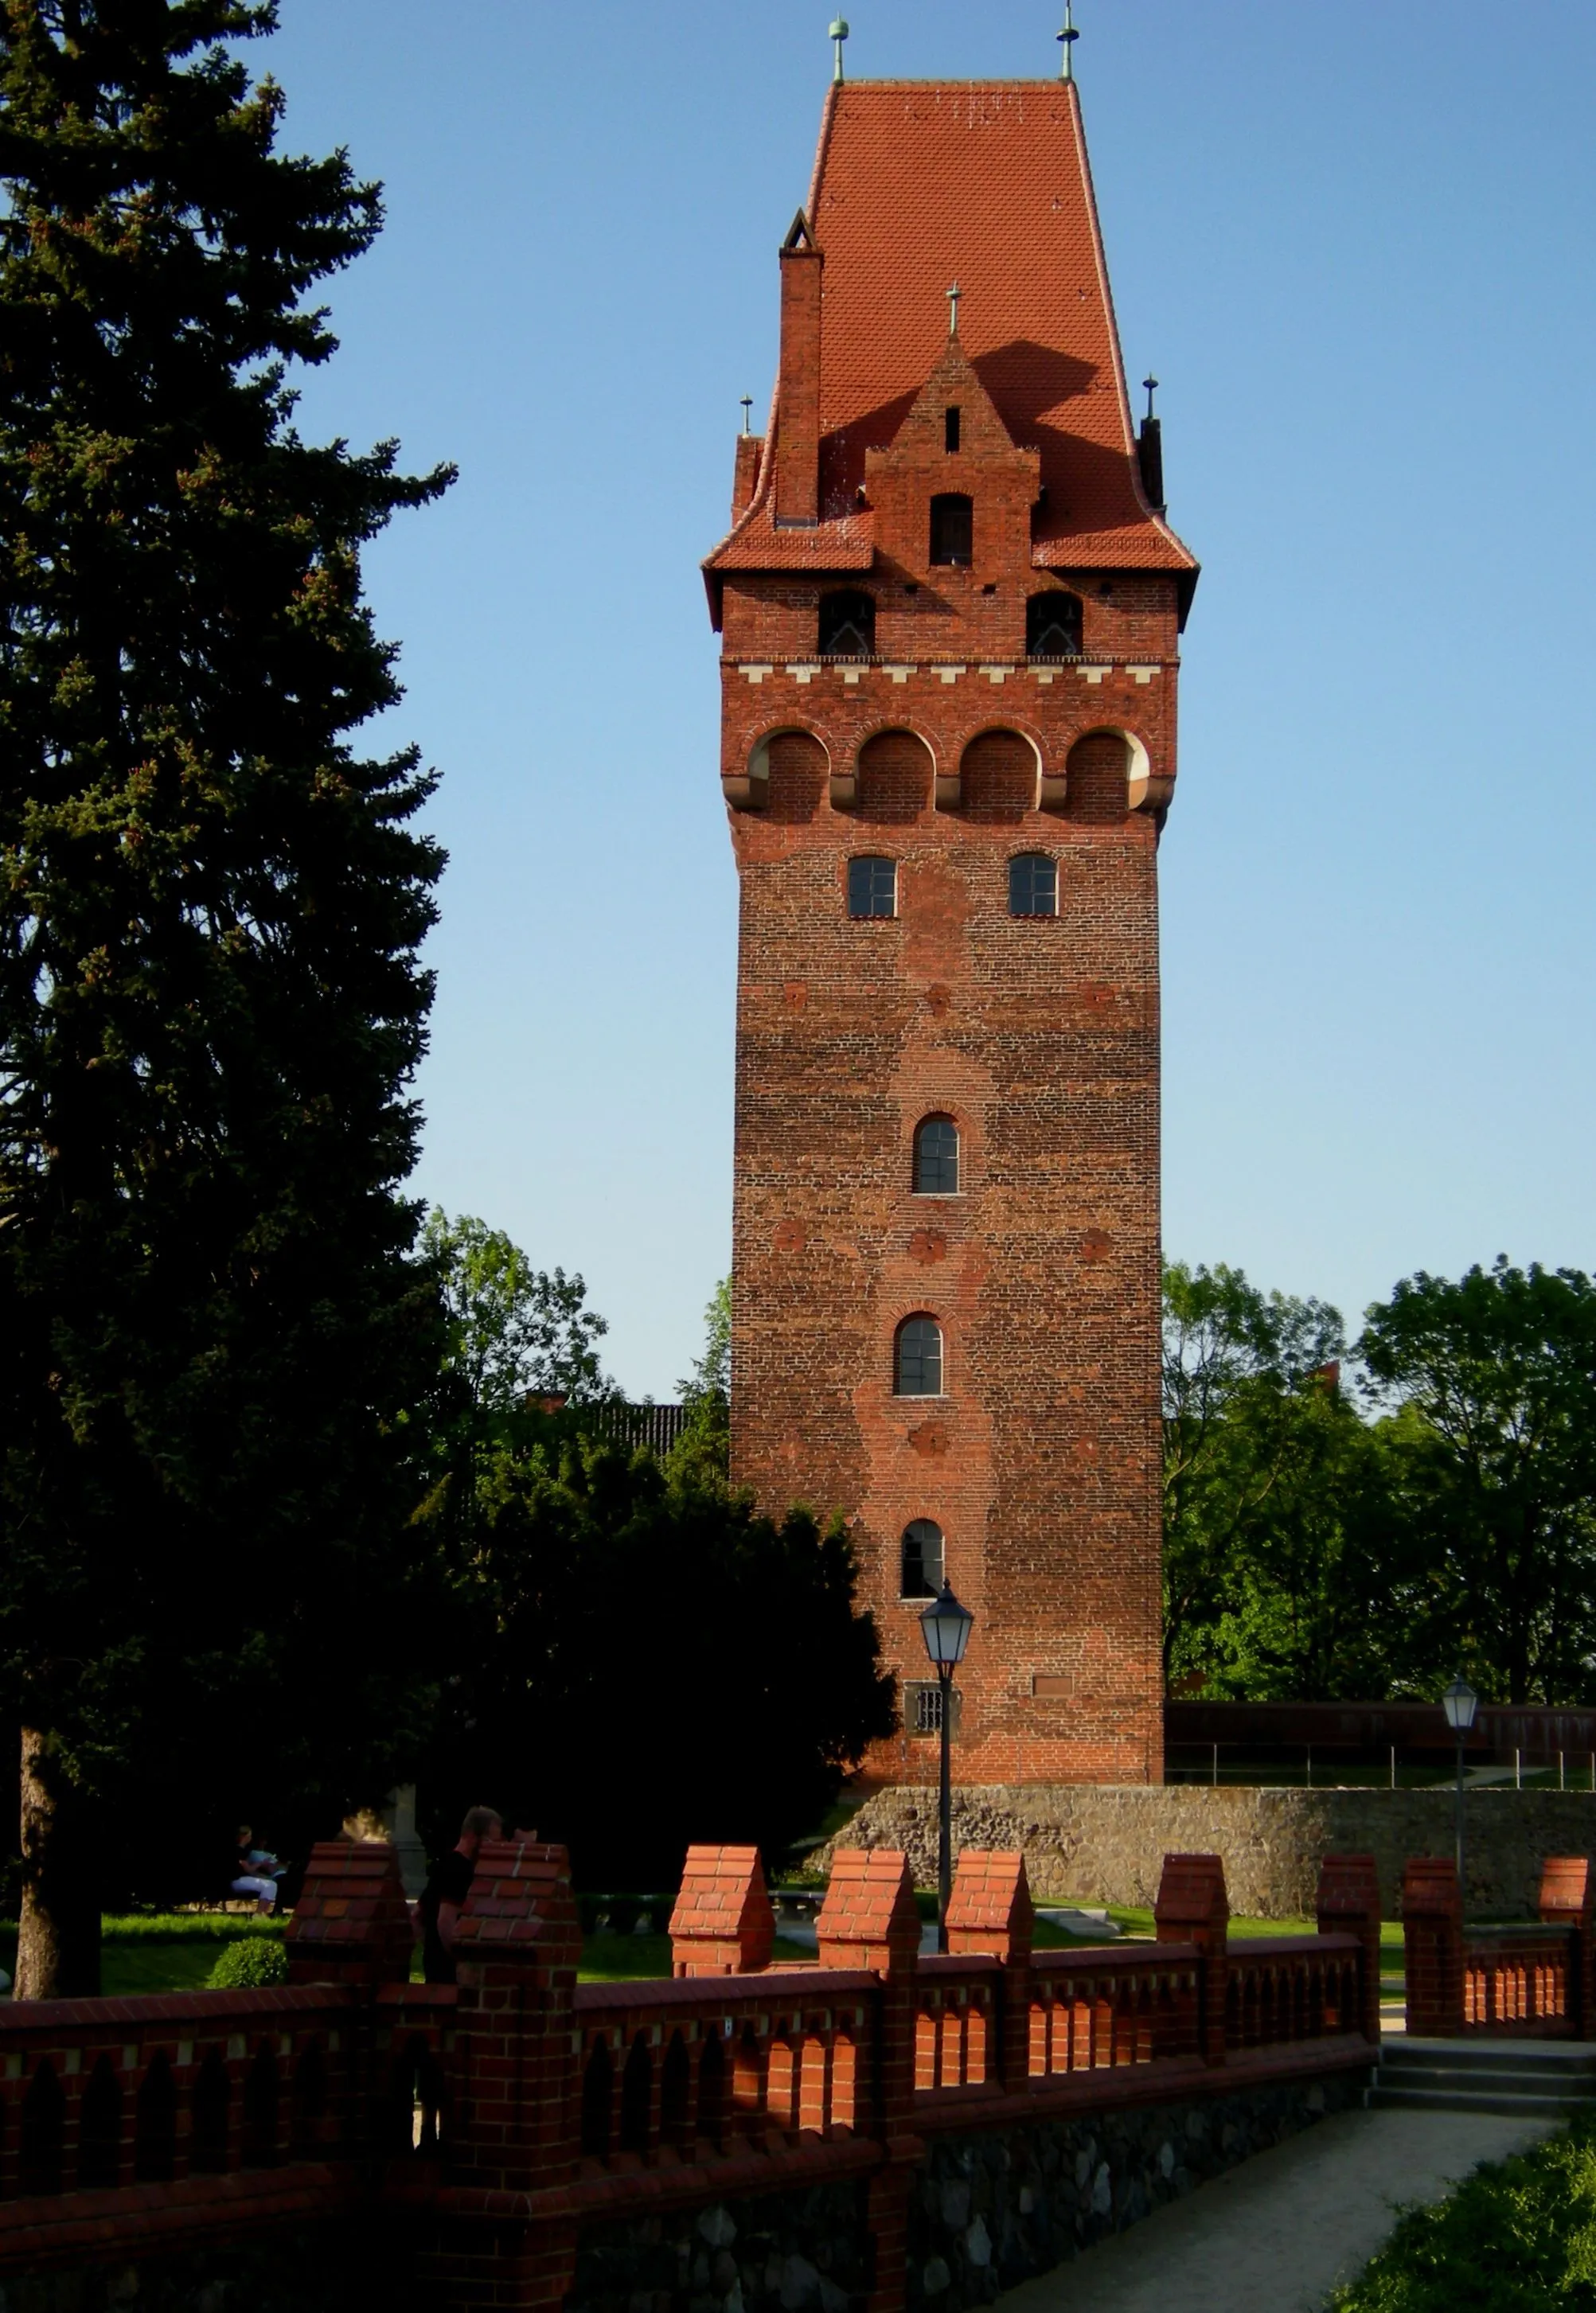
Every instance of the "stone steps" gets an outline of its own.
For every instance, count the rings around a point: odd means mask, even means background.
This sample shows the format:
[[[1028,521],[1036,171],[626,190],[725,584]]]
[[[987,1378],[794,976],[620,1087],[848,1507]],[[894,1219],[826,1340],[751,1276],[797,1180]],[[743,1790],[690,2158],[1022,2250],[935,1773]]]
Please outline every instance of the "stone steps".
[[[1370,2107],[1424,2109],[1559,2120],[1596,2101],[1596,2044],[1526,2039],[1477,2040],[1391,2039],[1383,2043],[1379,2066],[1365,2099]]]

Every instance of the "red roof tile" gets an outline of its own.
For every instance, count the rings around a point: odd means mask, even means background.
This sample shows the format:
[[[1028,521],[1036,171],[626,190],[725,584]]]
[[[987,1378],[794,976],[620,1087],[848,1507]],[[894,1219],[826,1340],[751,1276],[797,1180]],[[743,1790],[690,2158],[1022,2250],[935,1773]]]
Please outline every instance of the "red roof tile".
[[[780,409],[773,412],[753,506],[709,561],[710,568],[857,568],[869,564],[871,516],[854,508],[868,448],[888,446],[948,341],[948,288],[960,285],[959,336],[1017,444],[1039,450],[1046,501],[1037,516],[1033,553],[1040,565],[1195,570],[1193,556],[1144,500],[1076,89],[1063,82],[863,83],[833,88],[824,116],[807,215],[824,259],[820,363],[821,521],[816,529],[773,528],[770,500]]]

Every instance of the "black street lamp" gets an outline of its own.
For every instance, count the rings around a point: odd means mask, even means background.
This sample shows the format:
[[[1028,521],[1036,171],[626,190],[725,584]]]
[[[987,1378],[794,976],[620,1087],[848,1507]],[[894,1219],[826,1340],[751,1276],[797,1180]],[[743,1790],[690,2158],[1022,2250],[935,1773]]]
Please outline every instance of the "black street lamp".
[[[1452,1682],[1442,1698],[1446,1717],[1456,1736],[1456,1826],[1455,1836],[1456,1867],[1461,1901],[1466,1901],[1464,1869],[1465,1846],[1463,1763],[1465,1738],[1474,1724],[1479,1699],[1476,1692],[1460,1675]]]
[[[956,1598],[945,1578],[939,1597],[921,1613],[921,1623],[928,1655],[938,1674],[939,1691],[940,1776],[939,1875],[939,1950],[947,1951],[947,1921],[952,1885],[950,1760],[953,1673],[964,1658],[974,1617]]]

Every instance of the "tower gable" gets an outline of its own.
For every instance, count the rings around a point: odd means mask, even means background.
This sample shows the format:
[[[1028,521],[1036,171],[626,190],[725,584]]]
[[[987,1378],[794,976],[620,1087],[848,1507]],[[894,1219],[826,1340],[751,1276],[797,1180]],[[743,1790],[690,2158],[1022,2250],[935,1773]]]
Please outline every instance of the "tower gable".
[[[1034,448],[1018,448],[956,334],[952,335],[889,446],[866,452],[864,495],[875,518],[874,540],[878,564],[914,580],[932,577],[932,500],[949,496],[968,497],[972,512],[970,568],[979,580],[1024,576],[1031,562],[1031,517],[1040,486],[1040,455]]]

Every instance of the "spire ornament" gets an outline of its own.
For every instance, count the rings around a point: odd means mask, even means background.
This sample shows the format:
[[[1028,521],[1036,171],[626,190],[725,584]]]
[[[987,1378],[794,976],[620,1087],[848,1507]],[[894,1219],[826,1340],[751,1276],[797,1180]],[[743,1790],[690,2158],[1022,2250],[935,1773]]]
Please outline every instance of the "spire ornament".
[[[833,84],[841,84],[844,82],[843,45],[850,34],[850,28],[846,20],[840,15],[831,22],[828,37],[833,41],[834,51]]]
[[[1153,398],[1160,383],[1156,376],[1151,374],[1143,380],[1143,384],[1148,395],[1147,420],[1151,421],[1155,416]]]
[[[1062,45],[1061,79],[1066,83],[1073,82],[1072,47],[1080,35],[1072,22],[1072,0],[1066,0],[1065,25],[1055,37]]]
[[[957,338],[958,334],[958,323],[959,305],[963,294],[961,287],[956,280],[947,294],[949,309],[949,338]]]
[[[742,433],[745,436],[751,433],[751,414],[754,398],[745,394],[739,399],[743,415]]]

